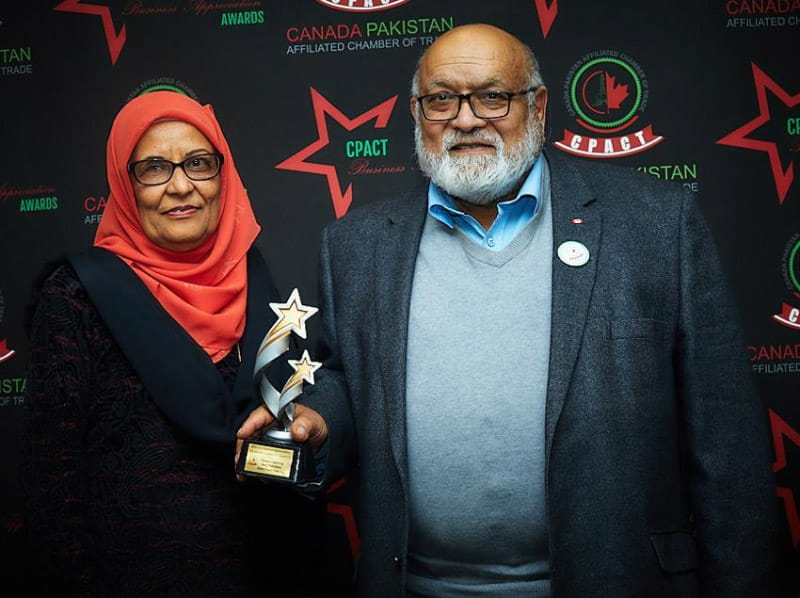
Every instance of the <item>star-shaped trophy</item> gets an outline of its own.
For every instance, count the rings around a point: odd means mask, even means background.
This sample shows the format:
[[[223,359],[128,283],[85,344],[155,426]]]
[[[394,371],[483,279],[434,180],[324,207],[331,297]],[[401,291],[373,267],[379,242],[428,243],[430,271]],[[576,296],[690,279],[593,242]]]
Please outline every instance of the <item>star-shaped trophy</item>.
[[[307,338],[306,321],[319,310],[315,307],[304,305],[296,287],[285,303],[269,303],[278,318],[262,340],[255,360],[254,381],[265,406],[275,419],[274,424],[264,432],[260,432],[244,441],[240,458],[237,464],[237,472],[244,475],[268,479],[289,484],[302,485],[314,482],[315,478],[312,450],[308,443],[302,443],[292,440],[289,429],[294,418],[295,406],[294,401],[302,392],[304,382],[314,384],[314,372],[321,367],[321,363],[312,361],[306,349],[299,360],[287,360],[294,371],[279,392],[268,380],[267,374],[280,356],[289,350],[291,333],[295,333],[303,339]]]

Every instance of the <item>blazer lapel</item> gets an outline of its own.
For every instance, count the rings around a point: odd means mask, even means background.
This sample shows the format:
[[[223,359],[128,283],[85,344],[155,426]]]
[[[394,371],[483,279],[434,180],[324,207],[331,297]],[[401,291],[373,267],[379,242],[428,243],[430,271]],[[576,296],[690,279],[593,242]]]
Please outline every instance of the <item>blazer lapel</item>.
[[[405,201],[397,202],[384,224],[378,254],[377,277],[378,341],[381,377],[384,394],[386,421],[392,451],[398,471],[405,486],[407,467],[407,448],[405,404],[407,343],[409,312],[414,269],[423,226],[426,215],[426,196],[423,191],[403,196]]]
[[[561,157],[547,154],[551,175],[551,199],[553,223],[552,316],[548,390],[546,412],[546,462],[548,463],[555,430],[572,377],[587,316],[589,303],[595,281],[597,261],[599,254],[602,223],[593,192],[589,188],[578,171]],[[559,246],[566,241],[578,241],[588,249],[590,257],[588,262],[581,266],[569,266],[557,256]]]

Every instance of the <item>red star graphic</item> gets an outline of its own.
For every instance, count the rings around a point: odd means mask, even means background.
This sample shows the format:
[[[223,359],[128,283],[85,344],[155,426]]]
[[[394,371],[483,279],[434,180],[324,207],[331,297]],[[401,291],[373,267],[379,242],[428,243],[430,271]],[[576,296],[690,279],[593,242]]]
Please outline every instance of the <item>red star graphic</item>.
[[[770,408],[769,413],[770,424],[775,452],[775,461],[772,467],[774,473],[786,469],[787,463],[785,438],[800,448],[800,434]],[[783,501],[788,525],[793,545],[797,547],[800,542],[800,517],[792,488],[779,486],[775,489],[777,494]]]
[[[746,136],[771,120],[767,96],[767,89],[785,105],[790,108],[800,104],[800,93],[792,97],[754,63],[751,62],[759,110],[758,116],[729,134],[717,141],[716,143],[747,149],[763,151],[768,154],[780,204],[784,201],[793,180],[793,163],[784,172],[781,162],[777,142],[747,138]]]
[[[305,160],[330,143],[326,114],[347,130],[351,131],[374,119],[374,128],[384,128],[387,124],[397,99],[396,95],[357,117],[353,120],[348,118],[316,90],[312,86],[310,89],[317,131],[318,139],[295,154],[277,164],[275,168],[287,170],[326,175],[336,218],[340,218],[346,214],[352,201],[352,183],[342,192],[336,167],[331,164],[321,164]]]
[[[7,344],[7,339],[0,339],[0,363],[6,361],[12,357],[16,352],[15,350],[9,348]]]
[[[112,64],[115,65],[117,60],[126,41],[126,27],[123,23],[118,35],[116,32],[110,8],[108,6],[92,4],[82,4],[80,0],[64,0],[53,8],[53,10],[71,13],[95,15],[101,17],[104,31]]]
[[[329,513],[336,514],[342,517],[352,557],[354,563],[357,562],[357,558],[360,551],[360,540],[354,515],[352,508],[349,504],[341,503],[336,503],[329,499],[327,509]],[[326,492],[329,497],[346,484],[347,478],[341,478],[330,487]]]
[[[552,26],[558,12],[558,0],[553,0],[551,4],[548,7],[547,0],[535,0],[535,4],[544,39],[546,38]]]

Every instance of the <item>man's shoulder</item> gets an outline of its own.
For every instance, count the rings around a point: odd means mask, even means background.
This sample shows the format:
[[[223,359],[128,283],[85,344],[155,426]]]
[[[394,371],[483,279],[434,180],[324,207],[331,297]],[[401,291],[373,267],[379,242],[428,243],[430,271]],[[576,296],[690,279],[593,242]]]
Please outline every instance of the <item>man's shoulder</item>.
[[[577,178],[587,185],[600,192],[606,191],[613,195],[622,192],[627,194],[632,189],[637,191],[636,195],[660,195],[674,193],[683,194],[682,186],[673,182],[664,181],[625,165],[597,160],[583,159],[566,155],[561,152],[549,151],[547,157],[552,173],[557,173],[556,176]]]
[[[598,208],[608,217],[637,218],[645,221],[654,218],[672,219],[693,202],[690,191],[677,182],[660,180],[651,175],[636,170],[632,167],[613,163],[594,161],[564,155],[559,152],[549,152],[548,157],[551,173],[551,187],[554,193],[553,202],[581,198],[585,201],[596,198]]]
[[[328,224],[326,228],[331,231],[363,231],[375,227],[383,226],[387,221],[402,221],[424,212],[426,204],[426,187],[418,186],[411,190],[386,196],[381,198],[371,200],[367,203],[352,209],[340,219]]]

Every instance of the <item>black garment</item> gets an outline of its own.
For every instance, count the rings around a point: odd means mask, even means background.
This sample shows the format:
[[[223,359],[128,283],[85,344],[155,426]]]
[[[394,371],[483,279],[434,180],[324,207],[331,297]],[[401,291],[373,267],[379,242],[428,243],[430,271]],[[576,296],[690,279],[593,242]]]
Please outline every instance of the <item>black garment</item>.
[[[132,367],[69,265],[62,265],[45,281],[32,324],[28,384],[25,403],[29,413],[23,460],[23,487],[26,492],[26,529],[41,571],[54,595],[117,596],[270,596],[315,595],[308,575],[298,575],[299,569],[317,568],[305,546],[313,546],[324,508],[285,489],[256,482],[237,483],[234,476],[232,445],[223,447],[195,440],[167,419]],[[228,389],[232,391],[239,367],[237,348],[215,366]],[[175,376],[192,376],[192,372],[174,371]]]

